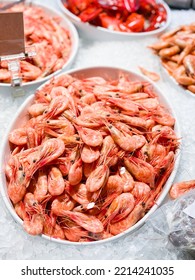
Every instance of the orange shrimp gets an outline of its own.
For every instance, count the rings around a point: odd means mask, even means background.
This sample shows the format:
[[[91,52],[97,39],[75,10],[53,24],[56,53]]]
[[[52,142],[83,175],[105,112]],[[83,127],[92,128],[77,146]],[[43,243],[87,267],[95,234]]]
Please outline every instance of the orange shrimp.
[[[65,235],[63,229],[59,226],[61,225],[56,224],[55,225],[52,232],[51,237],[55,238],[56,239],[63,239],[61,240],[65,239]]]
[[[141,182],[148,183],[152,189],[154,187],[155,173],[153,166],[146,162],[142,160],[132,156],[128,158],[126,157],[124,157],[124,163],[129,172],[139,181]]]
[[[113,200],[114,199],[123,192],[124,184],[123,180],[122,179],[119,175],[115,174],[117,175],[113,175],[109,176],[107,182],[105,186],[102,190],[101,197],[100,196],[100,201],[103,200],[103,203],[101,208],[104,209],[110,204]]]
[[[183,65],[179,66],[175,71],[174,69],[173,76],[178,83],[184,86],[195,85],[195,79],[189,76],[187,76],[185,67],[183,66],[185,65]]]
[[[132,211],[128,216],[118,222],[112,224],[111,223],[109,228],[111,234],[116,235],[126,230],[132,226],[144,216],[148,209],[149,209],[154,205],[156,197],[158,197],[163,185],[166,181],[170,175],[171,172],[173,168],[173,161],[166,170],[163,175],[157,182],[155,190],[151,190],[150,194],[145,196],[137,203]]]
[[[169,192],[170,197],[173,199],[175,199],[179,197],[190,190],[195,188],[195,180],[192,180],[188,181],[183,181],[178,183],[174,183],[171,187],[170,191]]]
[[[111,224],[119,221],[126,217],[133,209],[135,206],[135,201],[133,195],[129,193],[122,193],[114,199],[106,212],[102,221],[104,226],[108,224],[108,223],[112,223]]]
[[[48,192],[48,185],[47,174],[44,170],[40,169],[39,172],[38,178],[37,180],[36,187],[34,192],[35,200],[36,198],[38,202],[40,202],[44,199],[45,199],[46,196]]]
[[[157,73],[149,71],[146,69],[140,66],[139,67],[139,68],[142,73],[143,74],[149,78],[154,81],[159,81],[160,79],[160,77]]]
[[[86,181],[86,187],[89,192],[95,192],[102,188],[106,184],[109,174],[109,169],[107,165],[105,164],[101,164],[103,165],[99,165],[89,176]]]
[[[82,179],[83,173],[82,163],[82,159],[79,159],[75,161],[71,166],[69,170],[68,179],[71,185],[76,185],[80,183]]]
[[[91,202],[91,199],[92,193],[88,192],[88,191],[85,184],[81,183],[75,186],[72,186],[67,182],[65,189],[68,194],[77,202],[82,205],[87,204]]]
[[[79,240],[83,237],[88,237],[89,232],[85,230],[85,229],[80,226],[79,226],[74,222],[70,220],[71,221],[66,221],[65,226],[63,226],[65,237],[70,241],[75,242],[79,242]]]
[[[145,207],[143,203],[138,203],[140,204],[135,205],[134,209],[132,210],[128,216],[121,220],[115,223],[111,224],[110,223],[109,229],[111,234],[116,235],[121,233],[126,230],[132,226],[139,220],[144,216],[146,209],[145,211]]]
[[[175,119],[166,111],[160,106],[158,106],[155,113],[154,112],[154,116],[153,119],[158,123],[162,125],[167,126],[173,127],[175,123]]]
[[[131,113],[135,114],[139,112],[138,105],[137,105],[132,101],[130,99],[114,98],[109,98],[107,101],[112,104],[122,109]]]
[[[26,211],[24,203],[21,201],[15,205],[14,208],[17,214],[22,220],[27,219],[28,219],[28,215]]]
[[[101,132],[93,130],[89,128],[81,127],[78,126],[76,127],[79,134],[84,143],[88,145],[89,146],[95,147],[101,145],[103,141],[103,138]]]
[[[119,172],[120,176],[122,179],[124,183],[123,186],[123,192],[130,192],[134,187],[134,180],[132,176],[124,166],[123,166],[119,168]]]
[[[89,146],[85,144],[83,147],[83,148],[81,152],[81,158],[83,162],[87,163],[91,163],[95,161],[99,158],[100,154],[100,153],[99,149],[95,147],[95,148]]]
[[[38,235],[42,234],[44,225],[44,221],[42,215],[38,214],[34,214],[30,220],[28,219],[24,219],[23,226],[24,229],[28,234],[33,235]]]
[[[69,195],[65,193],[66,194],[63,194],[59,196],[55,199],[53,201],[51,205],[51,210],[55,215],[60,216],[63,212],[65,210],[71,210],[75,207],[75,203],[76,203]]]
[[[64,192],[65,186],[65,182],[62,175],[61,171],[56,167],[52,167],[48,175],[48,189],[49,193],[53,196],[60,195]]]
[[[90,175],[95,169],[97,165],[97,164],[96,160],[95,162],[89,163],[84,163],[83,161],[83,172],[85,177],[88,178]]]
[[[15,204],[21,201],[26,193],[26,186],[25,182],[23,182],[25,177],[24,177],[25,175],[23,170],[17,170],[19,171],[15,172],[14,177],[12,177],[8,185],[8,195],[12,202]]]
[[[65,211],[63,211],[63,217],[67,217],[71,219],[73,221],[78,225],[90,232],[94,233],[98,233],[102,232],[104,228],[102,223],[101,223],[99,219],[93,216],[89,216],[85,214],[77,212]]]
[[[28,113],[33,117],[36,117],[43,114],[43,113],[46,109],[48,106],[48,104],[44,103],[34,103],[36,104],[32,104],[28,109]]]
[[[193,55],[187,55],[184,59],[184,61],[183,61],[186,71],[187,75],[194,79],[195,79],[195,56]]]
[[[18,129],[14,129],[11,133],[10,131],[8,138],[10,142],[16,145],[23,145],[27,144],[27,137],[26,128],[16,128]]]
[[[45,119],[49,119],[58,115],[64,112],[68,107],[69,101],[67,97],[62,95],[63,96],[58,96],[54,99],[52,99],[48,107],[43,113],[42,118]]]
[[[110,132],[112,137],[116,144],[117,144],[121,147],[120,148],[126,151],[132,152],[139,148],[140,148],[145,144],[146,140],[144,136],[140,135],[135,135],[131,136],[128,134],[119,130],[113,125],[108,124],[110,125],[107,126],[109,131]]]
[[[135,182],[134,185],[134,187],[132,191],[131,192],[132,195],[138,200],[144,199],[143,198],[143,197],[148,195],[150,193],[151,189],[148,185],[142,182]]]
[[[8,194],[13,203],[15,204],[21,200],[25,194],[28,186],[33,175],[37,170],[53,160],[59,157],[64,151],[65,147],[63,141],[58,139],[49,139],[39,146],[38,147],[29,149],[17,154],[18,159],[17,161],[15,157],[15,163],[17,167],[13,177],[11,179],[8,186]]]
[[[119,114],[118,118],[119,120],[124,122],[132,126],[139,127],[145,129],[148,127],[146,120],[142,119],[144,118],[138,117],[130,116],[122,114]]]

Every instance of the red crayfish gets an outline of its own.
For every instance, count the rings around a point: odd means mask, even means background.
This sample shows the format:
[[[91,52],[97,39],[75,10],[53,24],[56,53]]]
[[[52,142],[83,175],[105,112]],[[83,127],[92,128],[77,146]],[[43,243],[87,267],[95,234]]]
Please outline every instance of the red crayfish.
[[[64,1],[64,5],[73,13],[79,17],[83,22],[88,22],[96,26],[100,26],[106,28],[116,31],[127,32],[145,32],[154,30],[159,28],[166,22],[167,18],[167,13],[165,7],[161,4],[156,2],[156,0],[86,0],[82,1],[78,0],[68,0]]]

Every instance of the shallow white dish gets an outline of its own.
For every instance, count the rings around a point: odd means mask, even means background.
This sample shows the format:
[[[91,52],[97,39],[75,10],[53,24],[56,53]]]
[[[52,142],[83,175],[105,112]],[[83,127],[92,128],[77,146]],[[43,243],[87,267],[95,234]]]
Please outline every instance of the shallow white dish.
[[[4,169],[6,163],[7,163],[10,153],[10,148],[8,140],[8,136],[11,131],[16,128],[20,127],[28,118],[27,108],[31,105],[34,99],[34,94],[30,95],[19,109],[13,118],[13,120],[5,133],[4,138],[2,142],[0,158],[0,192],[6,206],[15,221],[22,225],[22,221],[16,213],[10,200],[8,196],[6,179]],[[158,87],[151,81],[147,78],[141,75],[127,70],[111,67],[95,67],[80,69],[71,70],[66,72],[66,73],[78,78],[84,78],[96,76],[100,76],[107,80],[109,78],[113,79],[117,79],[120,73],[122,72],[126,74],[130,77],[132,81],[146,81],[150,82],[153,86],[157,95],[158,95],[160,103],[164,105],[175,119],[176,121],[175,127],[174,129],[179,139],[180,137],[180,131],[178,121],[176,116],[168,101],[164,95]],[[106,239],[98,241],[92,242],[83,242],[85,243],[72,242],[65,240],[55,239],[45,235],[41,235],[44,238],[58,243],[65,244],[81,246],[101,244],[119,239],[123,236],[131,233],[139,228],[144,224],[147,219],[158,207],[163,201],[167,195],[176,174],[179,165],[180,157],[179,149],[178,148],[175,158],[175,163],[174,168],[163,189],[155,204],[144,217],[133,226],[127,230],[113,237]],[[45,84],[49,83],[49,81],[46,82],[37,89],[41,89]]]
[[[63,68],[41,79],[29,82],[23,83],[21,87],[24,93],[35,90],[38,86],[54,76],[55,75],[59,74],[61,71],[68,70],[72,64],[77,54],[79,46],[79,38],[78,33],[75,27],[69,19],[68,19],[60,13],[52,8],[49,8],[43,5],[38,4],[35,0],[32,4],[41,8],[49,15],[53,17],[61,17],[61,23],[59,24],[69,30],[71,38],[72,44],[70,56],[64,65]],[[0,92],[4,92],[8,93],[12,90],[15,88],[11,88],[11,84],[5,83],[0,83]]]
[[[165,2],[161,0],[157,0],[157,2],[163,4],[166,10],[167,14],[167,20],[165,24],[160,28],[153,31],[147,32],[130,33],[114,31],[98,26],[97,27],[92,25],[87,22],[82,22],[80,18],[75,15],[67,9],[65,7],[62,3],[67,1],[65,0],[57,0],[59,6],[62,11],[75,25],[78,29],[82,36],[92,39],[97,40],[116,40],[116,39],[120,40],[135,39],[142,38],[146,36],[154,35],[158,35],[162,33],[169,25],[171,21],[171,11],[169,7]]]

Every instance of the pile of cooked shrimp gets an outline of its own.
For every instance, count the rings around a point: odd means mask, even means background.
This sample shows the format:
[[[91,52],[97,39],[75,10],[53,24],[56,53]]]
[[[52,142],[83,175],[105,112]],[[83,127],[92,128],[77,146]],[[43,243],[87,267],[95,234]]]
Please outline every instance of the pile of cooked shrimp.
[[[6,10],[6,12],[23,12],[24,23],[25,47],[33,46],[36,52],[36,56],[20,61],[20,73],[23,83],[29,82],[41,79],[53,73],[62,68],[69,58],[71,50],[72,44],[70,35],[68,30],[63,27],[60,23],[62,19],[59,17],[52,17],[48,14],[47,14],[43,8],[33,5],[18,4]],[[0,83],[11,83],[11,74],[8,69],[8,65],[7,61],[2,61],[0,64]]]
[[[183,25],[171,31],[166,33],[161,36],[159,41],[149,47],[153,49],[156,54],[160,56],[162,64],[171,76],[175,79],[177,83],[181,85],[188,90],[193,93],[195,93],[195,23],[188,25]]]
[[[101,77],[93,77],[81,79],[65,74],[54,78],[37,91],[32,105],[28,107],[29,118],[24,125],[13,130],[9,135],[11,154],[5,166],[8,194],[17,214],[23,221],[23,227],[31,235],[45,234],[51,237],[77,242],[89,242],[108,238],[123,232],[138,222],[149,210],[155,203],[174,167],[175,155],[179,142],[174,130],[175,120],[160,103],[153,87],[148,81],[133,81],[122,72],[116,80],[106,80]]]

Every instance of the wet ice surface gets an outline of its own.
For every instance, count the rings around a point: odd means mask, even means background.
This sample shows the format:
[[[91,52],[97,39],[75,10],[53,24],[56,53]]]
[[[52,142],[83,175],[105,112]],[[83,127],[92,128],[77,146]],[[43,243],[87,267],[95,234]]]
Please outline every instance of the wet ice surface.
[[[40,237],[34,237],[30,236],[24,232],[20,225],[16,223],[7,211],[1,197],[0,198],[0,259],[163,259],[188,259],[193,258],[187,253],[179,250],[171,245],[168,241],[165,229],[167,226],[166,218],[161,220],[165,221],[157,226],[158,219],[150,219],[148,223],[134,233],[118,240],[117,242],[109,242],[103,245],[85,246],[69,246],[55,243],[44,239]],[[161,76],[161,80],[157,84],[169,100],[177,116],[177,120],[180,125],[183,144],[181,150],[181,159],[179,169],[176,176],[175,181],[194,179],[195,169],[195,127],[194,123],[195,115],[195,97],[188,94],[173,82],[162,69],[159,62],[158,58],[146,47],[157,39],[153,38],[134,40],[130,40],[122,42],[118,41],[109,41],[105,42],[91,41],[82,39],[80,43],[80,47],[78,55],[72,67],[77,68],[102,65],[109,66],[113,66],[132,70],[139,73],[138,66],[142,66],[150,70],[155,71]],[[12,120],[17,109],[31,92],[24,97],[13,99],[10,93],[6,92],[1,87],[0,92],[0,137],[3,139],[6,128]],[[189,23],[194,20],[195,11],[174,11],[173,14],[171,28],[179,24]],[[55,6],[54,1],[46,1]],[[162,206],[159,210],[164,215]]]

